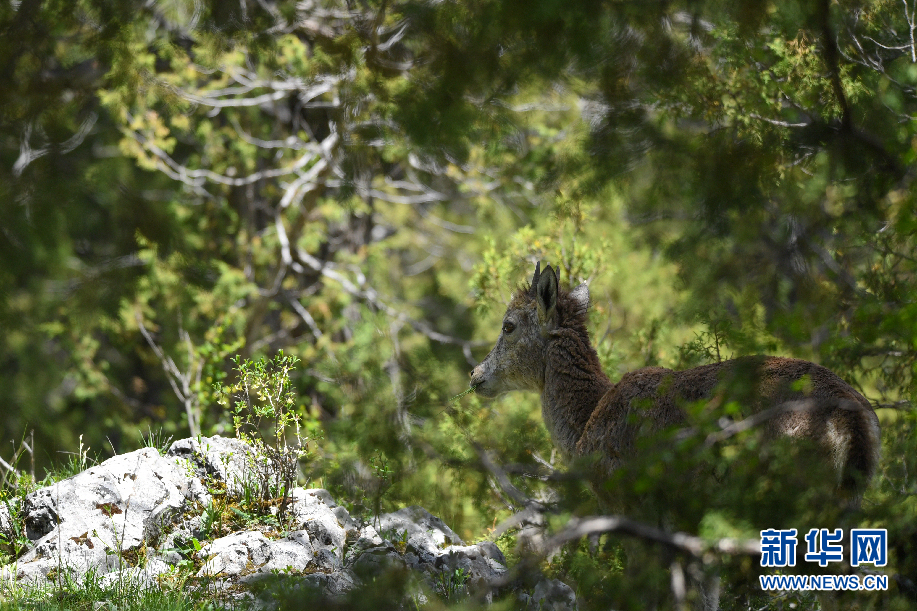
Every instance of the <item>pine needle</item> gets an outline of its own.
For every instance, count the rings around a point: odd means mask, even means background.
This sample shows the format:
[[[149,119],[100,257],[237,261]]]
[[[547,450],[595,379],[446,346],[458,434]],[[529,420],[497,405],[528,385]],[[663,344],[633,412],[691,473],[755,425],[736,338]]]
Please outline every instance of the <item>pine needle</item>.
[[[450,399],[450,403],[456,401],[462,397],[472,392],[474,392],[477,386],[472,386],[460,394],[459,394]]]

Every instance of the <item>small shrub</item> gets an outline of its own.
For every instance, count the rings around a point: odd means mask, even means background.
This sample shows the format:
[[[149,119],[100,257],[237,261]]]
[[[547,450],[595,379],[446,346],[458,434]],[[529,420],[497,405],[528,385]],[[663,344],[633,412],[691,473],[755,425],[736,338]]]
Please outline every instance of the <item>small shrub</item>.
[[[290,373],[299,361],[297,357],[284,355],[282,351],[273,359],[243,360],[238,356],[234,358],[237,381],[231,385],[215,384],[217,399],[231,412],[236,436],[253,447],[257,458],[254,466],[261,499],[267,501],[280,494],[281,502],[278,518],[282,523],[289,499],[290,490],[297,480],[299,461],[309,456],[308,439],[303,433],[303,422],[295,407],[296,396],[291,384]]]

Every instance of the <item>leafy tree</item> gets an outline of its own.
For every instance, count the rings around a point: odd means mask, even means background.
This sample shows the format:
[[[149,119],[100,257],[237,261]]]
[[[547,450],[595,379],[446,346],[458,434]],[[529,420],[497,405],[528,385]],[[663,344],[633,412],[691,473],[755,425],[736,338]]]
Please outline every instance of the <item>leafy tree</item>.
[[[0,439],[19,439],[34,426],[39,465],[48,465],[82,433],[91,447],[125,451],[148,425],[176,436],[232,430],[211,388],[235,382],[229,357],[270,357],[281,349],[303,362],[294,378],[300,414],[321,420],[326,433],[315,475],[357,510],[370,512],[419,501],[470,538],[539,502],[552,509],[537,528],[562,529],[571,516],[599,511],[588,492],[553,453],[534,396],[484,404],[472,395],[446,406],[495,336],[506,297],[540,258],[559,264],[564,282],[591,281],[591,329],[607,371],[621,372],[645,365],[685,366],[764,351],[810,358],[835,369],[882,407],[886,461],[864,505],[862,521],[890,528],[899,574],[914,574],[915,370],[915,89],[917,74],[913,2],[548,2],[210,2],[83,0],[10,4],[0,8],[0,59],[7,86],[0,91],[0,378],[9,394]],[[792,484],[772,490],[769,502],[750,508],[751,471],[739,470],[729,488],[699,490],[681,527],[706,537],[754,536],[753,520],[765,519]],[[754,465],[754,440],[742,437],[710,451],[685,443],[650,456],[618,480],[623,495],[658,494],[698,464]],[[578,584],[583,606],[623,605],[618,538],[602,548],[570,547],[548,568]],[[894,608],[909,591],[902,585],[885,599],[861,595],[862,605]],[[804,494],[781,517],[818,521]],[[666,587],[665,565],[653,560],[643,578]],[[747,558],[725,566],[739,581],[750,575]],[[384,455],[385,477],[370,467]]]

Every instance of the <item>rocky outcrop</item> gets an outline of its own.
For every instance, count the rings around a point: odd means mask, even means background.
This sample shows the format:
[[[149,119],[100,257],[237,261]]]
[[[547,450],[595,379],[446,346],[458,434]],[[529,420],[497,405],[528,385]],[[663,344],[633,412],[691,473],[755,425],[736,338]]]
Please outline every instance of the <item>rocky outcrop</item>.
[[[282,529],[275,518],[279,507],[267,505],[250,514],[234,506],[231,524],[224,520],[230,499],[239,499],[251,485],[257,459],[250,447],[236,439],[216,437],[175,441],[164,456],[151,447],[112,458],[81,473],[29,494],[12,514],[0,503],[0,533],[10,539],[18,526],[33,544],[15,562],[0,568],[0,579],[50,583],[66,572],[77,581],[91,572],[105,583],[127,578],[146,587],[158,587],[162,575],[182,567],[214,591],[251,599],[262,582],[292,584],[330,600],[358,590],[364,583],[393,572],[410,576],[416,586],[413,601],[424,601],[429,594],[450,598],[468,594],[488,602],[496,595],[514,595],[523,608],[575,609],[574,591],[560,581],[543,579],[532,588],[514,591],[503,554],[491,541],[467,545],[446,524],[420,507],[408,507],[364,523],[355,519],[324,490],[293,488]]]

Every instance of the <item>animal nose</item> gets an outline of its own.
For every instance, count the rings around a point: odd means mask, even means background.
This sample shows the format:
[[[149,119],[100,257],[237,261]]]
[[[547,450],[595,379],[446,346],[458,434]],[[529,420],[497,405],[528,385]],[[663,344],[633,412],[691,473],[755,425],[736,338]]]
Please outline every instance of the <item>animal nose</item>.
[[[483,381],[483,373],[480,365],[474,368],[470,373],[470,386],[476,386]]]

